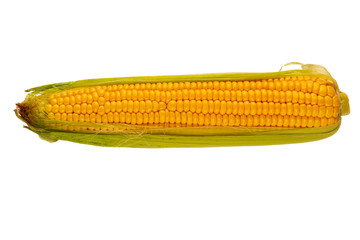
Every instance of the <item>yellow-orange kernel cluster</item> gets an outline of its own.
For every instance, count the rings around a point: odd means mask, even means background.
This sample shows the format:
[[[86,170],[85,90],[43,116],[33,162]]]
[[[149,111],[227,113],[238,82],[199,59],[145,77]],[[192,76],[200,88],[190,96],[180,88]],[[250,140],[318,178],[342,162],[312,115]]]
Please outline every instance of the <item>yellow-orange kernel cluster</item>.
[[[49,103],[44,107],[50,119],[74,122],[142,124],[181,124],[189,126],[266,126],[289,127],[314,127],[330,125],[338,121],[339,108],[340,104],[339,97],[336,93],[332,82],[322,79],[307,77],[289,77],[277,79],[270,79],[255,81],[238,81],[184,82],[125,84],[91,87],[68,90],[49,96]]]

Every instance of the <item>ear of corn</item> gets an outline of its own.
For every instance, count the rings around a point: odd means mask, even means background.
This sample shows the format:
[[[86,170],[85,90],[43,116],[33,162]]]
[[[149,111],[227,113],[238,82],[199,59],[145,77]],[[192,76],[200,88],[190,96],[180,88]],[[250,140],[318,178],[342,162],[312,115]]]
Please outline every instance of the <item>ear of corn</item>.
[[[349,114],[349,102],[345,93],[340,92],[337,83],[322,66],[302,65],[302,70],[295,70],[264,73],[233,73],[166,76],[95,79],[48,85],[30,89],[24,102],[17,104],[16,115],[26,123],[28,128],[38,134],[42,138],[49,141],[64,140],[81,143],[103,146],[134,147],[196,147],[219,146],[261,145],[293,143],[319,140],[330,136],[338,130],[341,120],[341,115]]]

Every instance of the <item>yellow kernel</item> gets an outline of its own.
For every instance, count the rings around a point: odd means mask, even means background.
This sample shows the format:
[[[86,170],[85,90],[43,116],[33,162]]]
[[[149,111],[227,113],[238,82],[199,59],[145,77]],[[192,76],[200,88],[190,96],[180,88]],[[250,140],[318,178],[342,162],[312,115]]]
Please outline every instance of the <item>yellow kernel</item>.
[[[99,97],[97,92],[94,92],[91,94],[94,101],[97,101]],[[70,104],[71,102],[71,96],[70,98]]]
[[[231,101],[227,101],[226,104],[226,114],[231,114],[232,112],[232,102]]]
[[[85,93],[81,94],[81,101],[82,103],[86,103],[87,101],[87,95],[88,94]]]
[[[144,113],[146,110],[146,106],[145,101],[140,101],[139,104],[139,111],[140,113]]]
[[[138,111],[139,113],[139,109],[140,105],[139,101],[134,101],[133,106],[133,112],[137,113]],[[166,106],[165,107],[166,109]]]
[[[320,118],[316,118],[318,117],[314,118],[314,127],[319,127],[321,124]]]
[[[280,100],[280,96],[279,91],[275,90],[273,92],[274,98],[274,102],[279,102]]]
[[[270,115],[273,115],[275,112],[275,103],[271,102],[268,104],[269,106],[268,114]]]
[[[327,122],[327,118],[321,118],[321,122],[320,126],[326,126],[328,121]]]
[[[73,116],[72,117],[74,122],[78,122],[79,120],[79,115],[76,113],[72,114]]]
[[[333,98],[329,96],[325,96],[324,101],[325,99],[325,106],[332,106],[333,104],[332,99]]]
[[[73,109],[74,108],[70,105],[67,105],[65,108],[65,112],[68,113],[72,113]]]
[[[319,115],[318,115],[320,118],[325,116],[326,112],[326,107],[325,106],[321,106],[320,108],[319,106]]]
[[[57,103],[57,99],[52,97],[51,98],[50,96],[49,101],[51,105],[56,105]]]
[[[304,92],[299,92],[299,97],[298,101],[300,104],[305,103],[305,96]]]
[[[316,105],[318,100],[318,96],[314,93],[311,93],[311,101],[310,101],[312,105]]]
[[[211,114],[210,119],[210,125],[215,126],[216,124],[216,115],[215,114]]]
[[[286,94],[286,102],[292,102],[292,95],[293,97],[292,91],[286,91],[285,96]]]
[[[335,96],[335,89],[331,86],[327,86],[327,95],[331,97]]]
[[[281,91],[282,85],[280,81],[277,80],[279,79],[275,79],[274,81],[275,85],[275,89],[278,91]]]
[[[67,95],[66,97],[64,97],[63,103],[64,105],[68,105],[70,103],[70,99]]]
[[[300,104],[300,108],[299,113],[300,116],[305,116],[306,114],[306,105],[304,104]]]
[[[245,115],[249,115],[250,113],[250,102],[246,101],[245,103],[244,101],[244,113]]]
[[[185,112],[179,113],[181,112],[175,112],[175,123],[179,124],[180,123],[182,122],[182,114],[187,114]]]
[[[248,97],[250,102],[255,101],[255,92],[253,90],[249,90],[248,93]]]
[[[321,85],[319,89],[319,95],[324,97],[325,96],[327,95],[327,89],[326,85]]]
[[[114,123],[119,123],[120,122],[119,113],[118,112],[114,112],[113,119],[114,117]],[[90,116],[91,118],[91,115]]]
[[[312,116],[312,105],[306,105],[306,116],[309,116],[307,117]]]
[[[265,126],[269,127],[270,125],[271,127],[272,117],[271,115],[267,115],[265,118]]]
[[[98,102],[100,106],[103,106],[104,105],[106,101],[104,97],[99,97]]]
[[[61,119],[61,114],[60,113],[56,113],[54,116],[55,120],[60,121]]]
[[[183,101],[179,100],[181,101],[177,101],[176,104],[176,111],[181,112],[184,110],[184,105]]]
[[[334,124],[336,122],[335,118],[332,117],[328,119],[328,123],[326,124],[330,125]]]
[[[279,103],[275,103],[275,109],[274,113],[275,115],[279,115],[281,110],[281,104]]]
[[[281,89],[283,91],[287,91],[288,89],[288,82],[286,81],[281,81],[282,86]]]
[[[293,113],[293,104],[291,103],[286,103],[286,111],[287,109],[286,114],[288,115],[292,115]]]
[[[285,103],[286,101],[286,96],[284,91],[281,91],[280,94],[280,103]]]
[[[248,91],[242,91],[242,95],[241,93],[242,97],[243,102],[244,101],[248,101],[249,100]]]
[[[312,115],[313,117],[317,117],[319,113],[319,106],[317,105],[313,105],[312,108]]]
[[[318,105],[321,106],[325,105],[325,98],[321,96],[318,96]]]
[[[284,127],[288,127],[289,125],[290,117],[286,115],[286,116],[283,117],[283,122],[282,126]]]
[[[90,118],[89,114],[85,114],[84,117],[84,122],[90,122]]]
[[[273,90],[268,90],[267,93],[267,101],[269,102],[273,102],[274,101],[274,97]]]
[[[186,115],[186,122],[187,120],[186,124],[188,125],[192,125],[192,114],[193,116],[192,112],[187,112]]]
[[[224,100],[225,99],[225,95],[224,91],[220,90],[218,92],[218,96],[219,100]]]
[[[64,99],[61,97],[59,98],[57,98],[57,103],[58,105],[62,105],[64,103]]]
[[[103,115],[105,112],[104,106],[99,106],[97,113],[100,115]]]
[[[99,107],[99,106],[98,102],[94,102],[90,105],[92,106],[92,110],[93,112],[97,112]],[[75,113],[75,109],[74,107],[74,111]]]
[[[103,114],[101,118],[102,122],[103,123],[108,123],[108,118],[107,114],[104,114],[104,116]]]
[[[298,116],[300,112],[300,105],[298,104],[294,104],[293,107],[293,114],[294,116]]]
[[[165,111],[161,110],[160,112],[159,110],[159,123],[165,123]]]
[[[221,101],[220,104],[220,114],[225,114],[226,112],[226,101]]]
[[[203,114],[207,114],[208,113],[209,105],[207,100],[203,100],[205,101],[202,101],[202,112]]]
[[[250,105],[250,113],[251,115],[255,115],[257,112],[257,104],[255,102],[251,102]]]
[[[183,103],[183,111],[187,112],[188,111],[190,110],[190,101],[188,100],[184,100]]]
[[[265,89],[261,89],[261,100],[262,102],[266,102],[268,98],[268,94],[266,90]]]
[[[306,104],[310,104],[311,102],[311,97],[310,93],[305,93],[305,102]]]
[[[309,117],[307,120],[307,127],[313,127],[314,125],[314,118],[313,117]]]
[[[109,113],[110,111],[110,102],[106,102],[104,106],[104,109],[105,113]]]
[[[221,126],[222,124],[222,118],[223,118],[221,114],[217,114],[219,115],[216,115],[216,124],[217,126]]]
[[[81,108],[79,104],[75,104],[77,105],[74,105],[74,112],[78,114],[81,112]],[[53,110],[54,112],[54,107],[57,105],[53,106]]]
[[[90,116],[90,121],[91,123],[95,123],[96,121],[96,114],[95,113],[91,113]]]
[[[258,102],[256,104],[256,114],[260,115],[261,113],[262,115],[263,103],[259,102]],[[235,112],[234,114],[236,114]]]
[[[213,113],[214,111],[214,101],[210,100],[208,102],[208,111],[209,113]]]
[[[238,113],[239,115],[243,115],[245,109],[245,105],[244,102],[239,102],[238,107]]]
[[[275,115],[272,115],[271,118],[271,124],[269,124],[273,127],[275,127],[277,124],[277,118],[279,118]]]
[[[266,117],[264,115],[260,115],[259,118],[259,126],[265,126],[266,122]]]
[[[47,112],[51,112],[52,108],[52,105],[51,104],[47,104],[45,107],[45,109]]]
[[[313,85],[313,87],[312,92],[316,94],[318,94],[319,93],[320,85],[318,82],[314,82]]]
[[[217,114],[220,112],[220,105],[221,105],[219,100],[215,100],[214,103],[214,113]]]
[[[269,81],[268,85],[268,89],[273,91],[274,89],[275,91],[275,86],[274,82],[270,81],[270,79],[267,81]]]
[[[72,122],[73,120],[73,114],[69,113],[71,114],[67,114],[67,119],[65,120]]]
[[[124,112],[120,112],[119,115],[119,122],[121,123],[125,123],[126,121],[126,113]]]
[[[80,106],[80,112],[83,114],[87,113],[86,112],[87,104],[86,103],[82,103]]]
[[[125,123],[130,124],[132,120],[131,115],[131,113],[127,112],[125,115]]]
[[[305,93],[307,90],[307,82],[303,81],[301,81],[300,85],[301,83],[301,91]]]
[[[236,115],[238,112],[238,103],[239,102],[235,101],[233,102],[232,103],[232,114]],[[260,104],[262,103],[257,103]]]
[[[148,100],[146,100],[145,103],[146,112],[148,113],[152,111],[153,109],[152,108],[153,106],[152,101]]]
[[[326,107],[326,111],[325,116],[328,118],[332,117],[333,115],[334,110],[333,107]]]
[[[77,94],[75,97],[75,102],[78,104],[82,103],[81,99],[81,95]]]
[[[52,112],[48,112],[47,116],[48,116],[49,119],[54,119],[54,113]]]
[[[287,104],[283,103],[281,104],[280,115],[284,115],[283,116],[287,114]]]
[[[296,118],[295,127],[300,127],[302,123],[302,120],[301,122],[302,118],[303,117],[297,116]]]
[[[340,105],[340,101],[338,97],[339,96],[334,96],[332,99],[334,108],[335,107],[339,107]]]
[[[134,109],[134,102],[131,100],[129,100],[127,104],[127,111],[130,113],[132,113]]]
[[[269,106],[268,102],[263,102],[262,105],[262,114],[267,115],[269,112]]]
[[[288,81],[288,90],[292,91],[296,88],[295,87],[294,81]]]

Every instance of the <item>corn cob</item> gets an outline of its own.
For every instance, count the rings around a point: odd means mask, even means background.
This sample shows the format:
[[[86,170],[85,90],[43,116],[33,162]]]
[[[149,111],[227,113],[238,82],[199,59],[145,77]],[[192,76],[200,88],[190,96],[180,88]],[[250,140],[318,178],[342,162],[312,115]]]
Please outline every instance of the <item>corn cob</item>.
[[[336,82],[323,67],[316,65],[301,65],[303,69],[265,73],[237,73],[215,74],[120,78],[84,80],[80,81],[48,85],[27,90],[30,92],[23,103],[18,103],[15,112],[27,125],[29,129],[48,141],[64,140],[102,146],[137,147],[194,147],[217,146],[260,145],[292,143],[319,140],[332,135],[338,130],[341,120],[340,116],[349,114],[349,102],[345,93],[340,92]]]

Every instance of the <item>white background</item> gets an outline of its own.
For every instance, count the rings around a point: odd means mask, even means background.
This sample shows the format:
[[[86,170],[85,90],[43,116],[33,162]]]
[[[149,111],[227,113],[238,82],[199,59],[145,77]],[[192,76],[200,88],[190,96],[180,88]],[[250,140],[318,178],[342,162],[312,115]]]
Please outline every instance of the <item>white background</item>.
[[[34,0],[30,1],[0,1],[0,32],[1,124],[0,197],[0,239],[47,239],[255,239],[360,239],[359,93],[360,19],[358,1],[307,1],[209,1],[104,1],[45,1]],[[22,127],[23,123],[12,113],[16,103],[25,99],[25,89],[45,84],[91,78],[127,76],[252,71],[277,71],[285,62],[297,61],[324,65],[338,82],[341,90],[349,94],[352,113],[345,117],[337,134],[327,139],[310,143],[276,146],[187,149],[137,149],[96,147],[66,142],[47,143]]]

